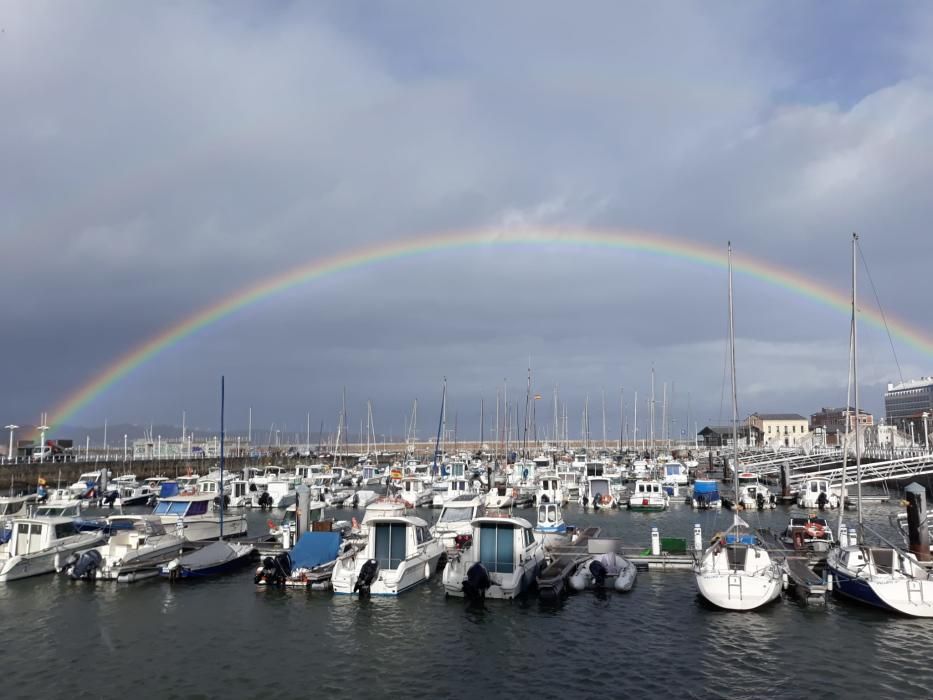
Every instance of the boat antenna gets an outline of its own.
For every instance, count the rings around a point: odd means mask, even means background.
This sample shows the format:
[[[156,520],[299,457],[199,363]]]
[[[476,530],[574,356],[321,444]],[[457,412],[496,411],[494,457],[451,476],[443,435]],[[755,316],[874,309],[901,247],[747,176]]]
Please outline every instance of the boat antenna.
[[[222,374],[221,381],[221,403],[220,426],[220,471],[219,500],[220,518],[219,522],[220,532],[220,540],[223,540],[224,518],[224,467],[225,463],[224,452],[224,442],[225,438],[224,423],[225,389],[225,378]]]

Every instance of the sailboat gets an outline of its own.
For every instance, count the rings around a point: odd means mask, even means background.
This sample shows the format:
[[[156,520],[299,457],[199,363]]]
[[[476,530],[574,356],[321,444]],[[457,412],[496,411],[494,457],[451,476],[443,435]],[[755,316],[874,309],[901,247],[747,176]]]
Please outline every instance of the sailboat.
[[[855,433],[856,474],[858,493],[858,540],[832,549],[826,558],[826,572],[833,577],[833,590],[840,596],[871,606],[914,617],[933,617],[933,584],[928,571],[921,566],[915,557],[883,540],[881,546],[870,546],[864,540],[865,529],[861,507],[861,455],[858,424]],[[858,415],[859,407],[857,348],[857,324],[856,263],[858,236],[853,234],[852,255],[851,377],[854,389],[855,415]],[[846,478],[843,474],[843,499]]]
[[[733,525],[724,533],[716,537],[697,562],[694,568],[698,590],[707,601],[720,608],[739,611],[752,610],[774,600],[780,595],[782,587],[782,572],[779,563],[774,560],[747,523],[735,513]],[[738,466],[738,429],[733,308],[731,243],[728,248],[729,308],[729,330],[732,379],[733,435],[734,465]],[[737,467],[733,471],[735,493],[739,492]]]

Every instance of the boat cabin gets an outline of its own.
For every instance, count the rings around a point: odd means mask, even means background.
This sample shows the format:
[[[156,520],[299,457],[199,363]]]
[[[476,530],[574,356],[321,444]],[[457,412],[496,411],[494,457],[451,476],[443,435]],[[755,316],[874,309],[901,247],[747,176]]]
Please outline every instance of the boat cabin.
[[[660,495],[663,491],[661,484],[656,481],[647,481],[637,480],[632,494],[639,495],[637,496],[655,494]]]
[[[380,570],[395,570],[423,544],[434,539],[426,522],[418,517],[405,516],[403,517],[383,517],[369,522],[369,539],[367,545],[367,556],[378,561]]]
[[[180,518],[195,516],[204,515],[211,511],[212,496],[208,495],[192,495],[190,496],[175,496],[161,499],[154,509],[153,514],[161,517],[170,516],[176,516]]]
[[[445,524],[456,522],[471,522],[479,514],[483,504],[481,500],[477,497],[467,495],[463,496],[459,496],[445,503],[443,506],[437,522]]]
[[[512,574],[527,557],[525,553],[538,547],[531,524],[525,519],[516,517],[500,518],[486,516],[473,520],[473,546],[479,548],[477,558],[490,573]]]
[[[546,503],[538,506],[536,529],[542,532],[554,532],[567,529],[564,524],[560,506],[556,503]]]
[[[0,551],[0,556],[7,558],[35,553],[52,547],[57,541],[80,535],[72,518],[54,517],[35,517],[33,518],[20,518],[12,521],[12,535],[4,550]]]

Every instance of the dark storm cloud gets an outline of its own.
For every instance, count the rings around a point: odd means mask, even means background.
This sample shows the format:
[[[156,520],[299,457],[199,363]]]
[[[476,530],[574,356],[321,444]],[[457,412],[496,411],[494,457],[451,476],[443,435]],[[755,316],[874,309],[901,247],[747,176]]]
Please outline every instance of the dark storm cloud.
[[[314,258],[407,235],[484,227],[552,225],[655,230],[763,258],[844,289],[848,284],[848,234],[857,229],[887,310],[921,323],[926,312],[919,285],[933,253],[927,185],[933,172],[933,59],[924,38],[931,21],[910,8],[658,6],[644,9],[592,3],[570,15],[560,4],[379,6],[369,3],[144,5],[18,3],[4,8],[0,77],[4,106],[0,143],[9,166],[0,170],[0,235],[4,244],[0,318],[6,339],[0,412],[24,423],[146,337],[240,288]],[[558,383],[576,429],[584,399],[605,393],[613,421],[620,387],[645,399],[652,364],[661,384],[676,384],[675,411],[681,414],[688,391],[700,421],[717,416],[722,385],[725,279],[721,271],[647,255],[557,247],[494,248],[430,255],[353,270],[268,300],[184,341],[119,384],[75,418],[86,425],[103,420],[178,422],[183,408],[202,424],[215,420],[216,376],[228,374],[233,405],[289,427],[312,418],[334,424],[341,389],[347,385],[355,421],[371,397],[386,428],[398,433],[415,396],[434,413],[445,374],[465,426],[476,425],[481,396],[491,405],[504,376],[520,397],[529,356],[544,399]],[[742,410],[809,410],[845,401],[846,316],[739,274],[736,299]],[[882,333],[865,333],[866,381],[877,389],[895,373]],[[930,357],[901,347],[905,374],[929,374]]]

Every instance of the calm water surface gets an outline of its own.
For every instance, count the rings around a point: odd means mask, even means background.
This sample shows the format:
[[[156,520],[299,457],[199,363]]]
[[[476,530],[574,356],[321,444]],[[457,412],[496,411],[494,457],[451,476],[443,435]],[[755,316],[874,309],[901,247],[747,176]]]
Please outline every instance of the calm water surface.
[[[445,597],[438,578],[398,598],[376,598],[366,601],[327,593],[257,589],[249,567],[236,575],[196,583],[155,580],[134,584],[72,582],[55,574],[0,585],[3,698],[232,697],[432,697],[595,698],[630,696],[708,698],[844,698],[933,697],[933,677],[927,641],[933,633],[933,622],[897,617],[839,602],[809,610],[788,598],[755,613],[729,613],[710,608],[697,596],[692,572],[641,572],[631,594],[576,594],[549,608],[534,598],[519,602],[489,601],[479,607]],[[693,522],[702,523],[705,538],[729,525],[731,514],[696,513],[680,504],[661,514],[605,513],[585,514],[570,506],[564,513],[569,523],[601,525],[605,534],[647,545],[651,526],[658,525],[663,536],[691,537]],[[753,526],[783,528],[791,511],[779,508],[776,512],[745,516]],[[885,531],[893,506],[875,505],[866,518]],[[268,514],[251,513],[251,534],[262,532]]]

